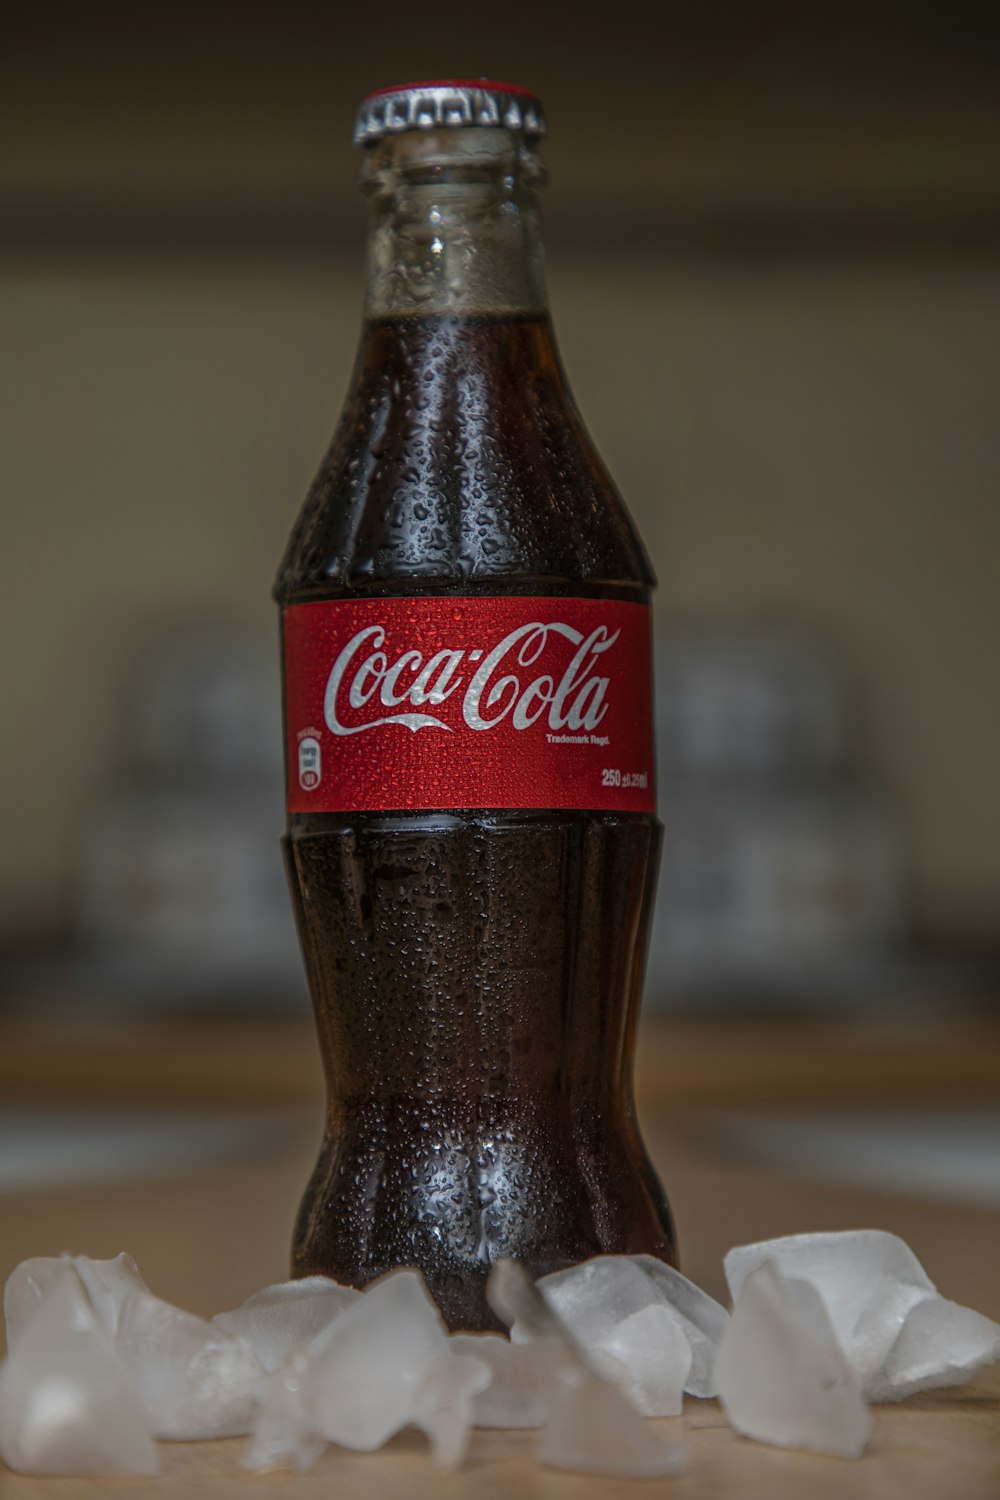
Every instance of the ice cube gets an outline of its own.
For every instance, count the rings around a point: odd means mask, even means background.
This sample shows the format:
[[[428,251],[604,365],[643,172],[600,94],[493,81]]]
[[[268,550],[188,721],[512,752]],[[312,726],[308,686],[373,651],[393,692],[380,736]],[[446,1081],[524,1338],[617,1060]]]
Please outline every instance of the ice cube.
[[[724,1307],[676,1269],[651,1256],[636,1256],[631,1259],[645,1271],[667,1303],[673,1308],[680,1320],[689,1343],[692,1357],[691,1366],[684,1388],[687,1393],[700,1398],[714,1397],[717,1393],[714,1380],[714,1368],[719,1349],[729,1325],[729,1313]]]
[[[741,1278],[732,1319],[717,1360],[716,1375],[722,1405],[732,1425],[746,1436],[762,1442],[849,1457],[860,1457],[871,1433],[871,1415],[863,1398],[861,1380],[840,1346],[822,1297],[811,1282],[785,1275],[775,1262],[766,1261]]]
[[[42,1258],[22,1262],[8,1280],[4,1295],[10,1345],[16,1348],[59,1277],[71,1266],[85,1289],[97,1325],[110,1338],[119,1357],[126,1366],[146,1412],[155,1438],[186,1440],[237,1435],[250,1431],[261,1367],[252,1350],[229,1333],[156,1297],[144,1283],[132,1258],[123,1254],[109,1260],[94,1260],[85,1256]]]
[[[667,1442],[644,1420],[616,1385],[590,1376],[558,1386],[550,1418],[541,1435],[536,1451],[540,1463],[556,1468],[611,1477],[653,1477],[677,1473],[684,1465],[683,1449],[677,1444]]]
[[[4,1309],[7,1349],[13,1354],[31,1321],[54,1286],[62,1280],[71,1264],[70,1257],[37,1257],[20,1262],[8,1277],[4,1291]]]
[[[329,1444],[318,1432],[318,1421],[312,1399],[309,1356],[306,1350],[298,1349],[292,1352],[281,1367],[264,1378],[258,1387],[258,1400],[251,1442],[242,1461],[245,1468],[256,1470],[289,1467],[304,1472],[313,1466]]]
[[[252,1430],[256,1389],[263,1371],[253,1351],[231,1334],[160,1299],[143,1287],[127,1294],[121,1304],[114,1336],[115,1347],[129,1370],[148,1415],[155,1436],[163,1439],[188,1440],[241,1435]]]
[[[374,1451],[405,1426],[414,1425],[427,1432],[435,1461],[443,1468],[457,1467],[466,1451],[475,1398],[491,1382],[488,1365],[454,1348],[420,1273],[403,1269],[379,1279],[358,1296],[307,1344],[294,1348],[282,1365],[262,1381],[253,1438],[243,1463],[253,1470],[289,1465],[302,1470],[311,1467],[330,1441],[361,1451]]]
[[[647,1415],[672,1415],[680,1412],[683,1389],[700,1396],[714,1395],[713,1373],[716,1354],[728,1323],[728,1312],[677,1271],[650,1256],[600,1256],[538,1280],[540,1293],[608,1378],[616,1378],[612,1358],[634,1371],[629,1393]],[[520,1340],[520,1330],[515,1326],[511,1337]]]
[[[403,1269],[375,1281],[306,1345],[298,1347],[260,1386],[252,1441],[244,1463],[255,1469],[289,1462],[300,1469],[308,1467],[329,1441],[364,1451],[374,1451],[414,1419],[426,1373],[446,1350],[449,1338],[420,1273]]]
[[[486,1294],[489,1305],[510,1328],[512,1342],[525,1343],[544,1341],[559,1346],[571,1366],[582,1376],[595,1374],[583,1348],[544,1297],[537,1284],[523,1265],[512,1259],[504,1258],[494,1264],[488,1276]]]
[[[448,1348],[424,1370],[410,1416],[411,1423],[424,1431],[430,1440],[433,1458],[440,1468],[451,1470],[461,1465],[468,1447],[476,1398],[489,1387],[492,1378],[489,1366],[480,1359]]]
[[[492,1375],[492,1381],[475,1399],[473,1406],[473,1425],[482,1428],[540,1428],[548,1419],[554,1387],[573,1368],[561,1344],[547,1339],[537,1339],[529,1343],[513,1343],[503,1336],[494,1334],[455,1334],[449,1340],[455,1351],[463,1355],[470,1355],[486,1365]]]
[[[72,1256],[72,1263],[87,1291],[97,1319],[106,1332],[116,1334],[123,1304],[134,1293],[151,1295],[132,1257],[121,1252],[117,1257],[106,1259],[94,1259],[84,1256]]]
[[[1000,1325],[972,1310],[934,1295],[919,1303],[908,1313],[900,1333],[881,1367],[868,1383],[866,1394],[871,1401],[898,1401],[919,1391],[963,1384],[981,1368],[1000,1359]]]
[[[725,1271],[734,1300],[748,1274],[770,1259],[785,1276],[807,1281],[820,1293],[840,1344],[864,1385],[875,1376],[896,1340],[911,1309],[935,1293],[935,1287],[908,1246],[896,1236],[876,1229],[835,1233],[805,1234],[734,1248],[725,1256]]]
[[[673,1416],[682,1413],[684,1385],[691,1365],[691,1350],[683,1330],[672,1308],[652,1304],[628,1316],[588,1347],[590,1358],[598,1372],[619,1386],[644,1416]]]
[[[44,1296],[30,1293],[35,1304],[23,1327],[19,1326],[21,1310],[17,1305],[21,1292],[41,1286],[26,1272],[15,1285],[14,1307],[15,1342],[0,1372],[0,1455],[9,1467],[27,1473],[69,1474],[158,1473],[159,1463],[144,1410],[134,1390],[133,1382],[96,1318],[84,1286],[73,1267],[63,1261],[57,1275],[45,1276]]]
[[[80,1256],[38,1257],[21,1262],[10,1275],[5,1286],[4,1307],[8,1349],[13,1350],[31,1319],[52,1287],[62,1278],[68,1266],[75,1269],[87,1293],[99,1325],[108,1335],[113,1335],[121,1302],[130,1290],[145,1287],[133,1260],[124,1254],[108,1260],[94,1260]]]
[[[549,1418],[541,1434],[537,1450],[540,1461],[554,1467],[609,1476],[637,1477],[676,1473],[684,1464],[680,1446],[668,1443],[646,1424],[637,1409],[619,1387],[595,1370],[592,1359],[542,1295],[525,1268],[512,1260],[499,1260],[494,1266],[487,1281],[487,1298],[496,1313],[517,1331],[520,1342],[528,1347],[558,1348],[564,1362],[551,1389]]]
[[[319,1432],[330,1441],[365,1452],[376,1449],[409,1423],[426,1369],[447,1349],[447,1334],[439,1312],[418,1271],[395,1270],[374,1283],[315,1340],[309,1349],[310,1379]]]
[[[218,1314],[212,1320],[217,1327],[238,1338],[252,1349],[266,1373],[276,1370],[296,1346],[309,1342],[336,1317],[360,1298],[361,1293],[323,1276],[316,1276],[269,1286],[251,1297],[235,1310]]]

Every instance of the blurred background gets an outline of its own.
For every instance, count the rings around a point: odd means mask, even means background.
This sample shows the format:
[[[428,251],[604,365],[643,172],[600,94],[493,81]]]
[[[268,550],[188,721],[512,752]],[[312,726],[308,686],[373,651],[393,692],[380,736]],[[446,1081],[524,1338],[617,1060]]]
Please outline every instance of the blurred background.
[[[349,132],[357,100],[372,87],[412,78],[486,73],[537,88],[549,114],[547,241],[553,316],[579,404],[638,521],[660,579],[657,607],[661,797],[667,836],[638,1077],[647,1120],[683,1115],[696,1149],[777,1170],[1000,1205],[1000,790],[1000,87],[1000,18],[994,6],[957,0],[576,7],[538,0],[527,16],[480,7],[180,4],[23,8],[6,21],[0,68],[0,373],[4,510],[1,766],[7,793],[0,868],[0,1192],[117,1179],[299,1149],[299,1108],[319,1098],[315,1048],[276,842],[282,822],[276,620],[268,592],[284,541],[335,424],[359,332],[365,226]]]

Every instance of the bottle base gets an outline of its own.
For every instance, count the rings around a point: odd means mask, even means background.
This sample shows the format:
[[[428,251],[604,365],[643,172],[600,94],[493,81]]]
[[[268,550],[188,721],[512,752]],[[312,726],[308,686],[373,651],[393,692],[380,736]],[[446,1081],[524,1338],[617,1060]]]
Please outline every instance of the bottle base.
[[[667,1201],[642,1151],[598,1151],[575,1132],[578,1151],[570,1158],[541,1160],[515,1129],[496,1127],[472,1140],[451,1129],[421,1141],[417,1151],[396,1154],[391,1166],[370,1151],[345,1153],[325,1147],[299,1211],[292,1250],[291,1273],[294,1278],[320,1274],[359,1288],[396,1268],[420,1269],[451,1331],[503,1330],[486,1299],[486,1280],[495,1260],[515,1258],[538,1277],[602,1254],[648,1254],[677,1265],[675,1234]],[[392,1138],[398,1143],[402,1134],[398,1117],[393,1123]]]

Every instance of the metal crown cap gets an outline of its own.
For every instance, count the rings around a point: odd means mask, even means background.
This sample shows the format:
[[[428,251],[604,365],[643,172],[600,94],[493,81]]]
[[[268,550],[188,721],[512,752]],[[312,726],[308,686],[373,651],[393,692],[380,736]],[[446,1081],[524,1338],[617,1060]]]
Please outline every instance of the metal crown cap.
[[[412,130],[472,127],[502,128],[536,140],[546,134],[546,125],[541,102],[532,92],[517,85],[489,80],[449,79],[407,84],[380,89],[368,95],[361,103],[355,121],[353,139],[356,145],[365,145],[388,136]]]

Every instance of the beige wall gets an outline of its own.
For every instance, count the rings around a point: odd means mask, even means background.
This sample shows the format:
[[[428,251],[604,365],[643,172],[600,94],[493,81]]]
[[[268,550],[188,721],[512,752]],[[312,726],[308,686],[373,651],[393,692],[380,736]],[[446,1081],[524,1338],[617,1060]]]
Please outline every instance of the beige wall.
[[[622,261],[564,252],[550,270],[558,329],[579,401],[648,541],[660,580],[660,619],[785,620],[814,629],[841,649],[861,688],[866,748],[874,771],[896,796],[909,834],[916,915],[937,930],[993,933],[1000,896],[1000,681],[1000,454],[995,407],[1000,381],[1000,270],[968,260],[731,264],[657,263],[637,253]],[[52,930],[67,909],[78,842],[95,792],[116,773],[119,702],[138,652],[161,631],[193,619],[232,622],[269,636],[273,625],[268,593],[280,547],[333,424],[356,340],[359,292],[356,263],[288,255],[252,267],[93,264],[72,269],[8,269],[0,289],[5,348],[0,391],[8,431],[0,453],[5,518],[2,767],[8,802],[0,851],[0,935]]]

